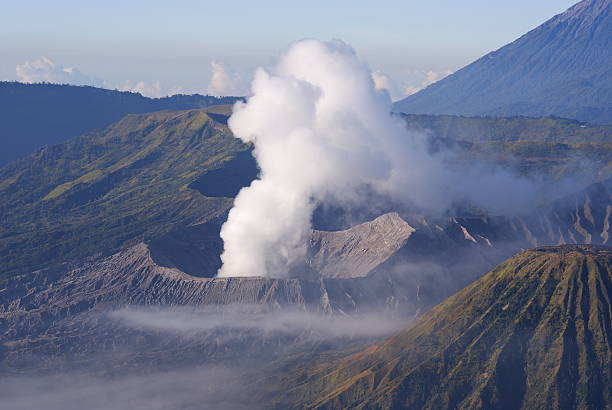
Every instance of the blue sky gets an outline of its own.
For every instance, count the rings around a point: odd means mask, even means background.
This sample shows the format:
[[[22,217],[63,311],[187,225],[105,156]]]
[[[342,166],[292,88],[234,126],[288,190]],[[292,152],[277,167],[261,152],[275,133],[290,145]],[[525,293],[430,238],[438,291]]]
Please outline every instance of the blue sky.
[[[162,93],[173,89],[188,92],[206,90],[212,75],[210,63],[214,60],[225,63],[224,69],[238,73],[244,83],[255,66],[268,64],[291,41],[307,37],[323,39],[339,38],[351,44],[372,69],[386,73],[400,89],[416,87],[447,72],[456,70],[482,55],[503,45],[571,6],[575,1],[553,0],[515,0],[511,2],[474,0],[341,1],[325,1],[311,0],[307,2],[275,1],[194,1],[190,0],[162,1],[85,1],[33,1],[3,0],[0,20],[0,79],[17,79],[16,66],[46,56],[59,68],[74,67],[86,78],[93,78],[107,86],[121,88],[142,82],[146,85],[157,83]]]

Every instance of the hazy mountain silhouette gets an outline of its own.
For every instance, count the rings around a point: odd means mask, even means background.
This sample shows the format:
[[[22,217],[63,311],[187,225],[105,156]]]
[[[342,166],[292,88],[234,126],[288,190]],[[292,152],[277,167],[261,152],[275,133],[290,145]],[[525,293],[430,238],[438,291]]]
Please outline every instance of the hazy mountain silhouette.
[[[612,0],[584,0],[563,13],[558,15],[511,43],[483,57],[452,75],[395,104],[394,110],[414,114],[453,114],[473,116],[510,116],[514,115],[541,116],[555,115],[595,123],[612,123]]]
[[[143,113],[164,110],[178,110],[198,108],[235,102],[237,97],[218,97],[199,95],[178,95],[160,98],[149,98],[137,93],[104,89],[87,86],[80,86],[53,84],[26,84],[15,82],[0,82],[0,122],[2,126],[2,150],[0,150],[0,166],[26,155],[45,145],[56,144],[76,136],[110,125],[130,113]]]

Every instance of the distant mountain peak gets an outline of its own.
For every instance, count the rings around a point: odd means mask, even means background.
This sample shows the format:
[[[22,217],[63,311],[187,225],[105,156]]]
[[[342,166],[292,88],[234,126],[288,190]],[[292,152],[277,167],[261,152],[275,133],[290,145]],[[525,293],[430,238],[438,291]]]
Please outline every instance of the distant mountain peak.
[[[414,114],[448,114],[472,116],[556,116],[603,124],[612,123],[612,15],[612,0],[585,0],[556,16],[507,45],[481,58],[450,76],[403,100],[395,102],[394,111]]]
[[[549,20],[546,24],[557,24],[573,20],[579,20],[581,25],[592,24],[597,18],[597,17],[604,13],[606,9],[612,5],[612,0],[583,0],[562,13]]]

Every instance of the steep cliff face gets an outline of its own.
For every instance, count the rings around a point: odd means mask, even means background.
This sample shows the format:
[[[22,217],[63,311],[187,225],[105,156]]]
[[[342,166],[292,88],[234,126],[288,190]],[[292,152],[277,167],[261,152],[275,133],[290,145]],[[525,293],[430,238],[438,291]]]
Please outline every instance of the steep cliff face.
[[[275,310],[290,309],[329,314],[336,313],[346,314],[385,309],[390,312],[400,309],[413,313],[418,309],[407,289],[396,286],[386,277],[341,279],[321,278],[316,280],[251,278],[204,278],[191,276],[174,268],[168,268],[156,264],[147,245],[140,244],[109,257],[99,259],[93,258],[83,263],[68,264],[4,280],[1,284],[0,329],[6,338],[16,339],[43,332],[66,318],[90,311],[106,311],[128,306],[207,306],[250,305]]]
[[[416,215],[391,213],[345,231],[331,232],[314,231],[310,243],[309,262],[311,267],[326,277],[350,277],[390,275],[397,281],[409,281],[418,289],[420,299],[430,305],[439,302],[481,276],[500,262],[521,250],[543,245],[584,244],[610,244],[610,219],[612,211],[612,179],[592,185],[581,191],[537,208],[526,214],[509,217],[438,217],[430,218]]]
[[[330,232],[312,231],[307,262],[313,275],[306,278],[213,278],[220,264],[221,241],[218,233],[224,217],[170,232],[147,243],[142,243],[109,256],[99,256],[2,279],[0,283],[0,334],[3,342],[1,352],[8,362],[17,363],[34,354],[57,356],[76,348],[86,356],[110,333],[116,332],[119,345],[133,334],[99,319],[109,312],[129,308],[163,309],[168,307],[202,309],[242,306],[257,311],[287,312],[295,311],[318,315],[356,317],[374,312],[383,317],[397,317],[406,323],[478,278],[505,258],[525,248],[563,243],[609,243],[610,215],[612,211],[612,194],[609,181],[604,181],[574,195],[561,199],[526,216],[506,217],[425,218],[420,216],[391,213],[344,231]],[[299,345],[302,341],[296,336],[270,339],[266,333],[240,330],[234,333],[233,357],[237,357],[242,347],[264,344],[270,353],[275,342],[284,346]],[[200,346],[203,356],[218,354],[220,336],[206,333],[206,346]],[[191,355],[198,349],[186,348]]]
[[[158,265],[149,246],[142,243],[109,257],[93,258],[83,262],[63,265],[3,280],[0,284],[0,331],[2,364],[0,374],[30,371],[73,369],[102,373],[133,369],[168,367],[238,361],[242,367],[246,360],[254,360],[258,366],[293,352],[333,346],[338,339],[351,343],[391,332],[410,319],[406,317],[426,308],[424,302],[418,301],[417,288],[411,283],[396,283],[388,276],[339,279],[321,277],[317,279],[217,278],[191,276],[177,269]],[[383,315],[364,329],[359,318]],[[138,318],[124,323],[123,316]],[[142,326],[143,313],[146,326]]]
[[[347,230],[334,232],[314,231],[311,236],[309,246],[308,264],[323,276],[334,278],[367,276],[372,270],[385,261],[405,244],[415,230],[396,213],[387,213],[370,222],[364,223]]]
[[[610,302],[612,295],[612,253],[609,247],[585,246],[538,247],[521,253],[502,264],[481,279],[434,308],[410,327],[392,338],[336,361],[323,361],[304,370],[298,370],[277,395],[285,408],[366,409],[391,409],[408,408],[431,409],[511,409],[556,408],[603,409],[612,406],[610,386],[612,353],[609,341],[612,337],[612,312]]]
[[[0,282],[0,312],[4,331],[22,326],[42,325],[51,318],[62,318],[92,309],[134,305],[216,305],[249,304],[280,307],[287,306],[310,311],[345,313],[385,309],[411,316],[438,302],[477,278],[500,261],[522,249],[535,246],[580,243],[608,245],[612,210],[612,182],[606,181],[592,186],[581,192],[555,202],[527,216],[519,217],[429,219],[413,216],[400,217],[397,213],[390,213],[348,230],[335,232],[312,231],[307,263],[320,276],[308,279],[230,278],[214,278],[220,263],[221,241],[218,234],[223,218],[174,231],[147,244],[142,243],[108,257],[95,257],[5,279]]]

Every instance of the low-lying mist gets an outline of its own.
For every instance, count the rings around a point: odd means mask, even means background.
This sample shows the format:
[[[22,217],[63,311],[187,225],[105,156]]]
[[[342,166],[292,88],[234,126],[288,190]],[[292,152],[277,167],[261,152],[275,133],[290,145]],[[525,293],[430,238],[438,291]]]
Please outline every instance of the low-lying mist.
[[[88,409],[96,410],[137,409],[158,410],[175,409],[259,409],[251,394],[269,361],[281,359],[288,354],[323,349],[322,344],[346,346],[347,341],[362,342],[393,333],[407,323],[407,319],[393,318],[386,312],[350,316],[325,314],[286,309],[280,311],[260,306],[231,305],[203,307],[156,307],[132,306],[106,312],[89,312],[69,321],[65,327],[55,331],[61,334],[79,329],[74,338],[63,338],[63,348],[50,355],[55,346],[52,338],[39,357],[29,357],[29,361],[34,367],[0,371],[1,407],[12,410],[31,409],[65,410]]]
[[[201,307],[158,307],[130,306],[110,311],[92,311],[68,320],[63,326],[46,331],[36,344],[42,350],[27,355],[28,367],[13,366],[9,371],[8,363],[16,363],[12,358],[0,367],[0,383],[1,407],[13,410],[46,408],[50,410],[103,409],[257,409],[252,389],[257,389],[259,379],[266,376],[266,365],[294,354],[348,346],[352,343],[364,343],[393,333],[407,324],[409,320],[384,312],[350,315],[329,315],[292,309],[275,310],[269,307],[246,305]],[[62,335],[62,344],[56,345],[54,335]]]
[[[310,339],[331,340],[339,338],[360,339],[386,336],[403,327],[408,323],[405,317],[394,317],[388,312],[370,313],[346,315],[316,313],[287,308],[280,310],[262,310],[261,306],[237,305],[203,308],[176,307],[168,308],[125,308],[108,313],[109,317],[127,327],[138,329],[166,332],[184,337],[197,337],[203,333],[215,331],[256,331],[261,337],[309,335]]]
[[[34,409],[57,410],[164,410],[175,409],[192,410],[209,409],[230,410],[255,409],[260,408],[248,397],[245,389],[240,388],[244,383],[244,371],[236,369],[210,366],[185,369],[174,371],[161,371],[144,375],[134,374],[115,378],[99,377],[78,372],[29,377],[17,376],[0,379],[1,408],[9,410],[30,410]]]

